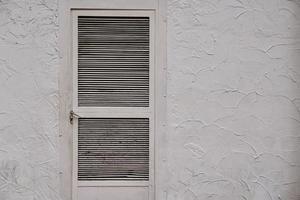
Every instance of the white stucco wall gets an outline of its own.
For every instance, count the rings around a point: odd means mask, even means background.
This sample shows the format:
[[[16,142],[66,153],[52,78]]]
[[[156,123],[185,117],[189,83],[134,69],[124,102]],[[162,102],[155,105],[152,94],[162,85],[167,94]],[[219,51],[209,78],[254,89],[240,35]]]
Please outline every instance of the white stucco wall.
[[[300,1],[293,0],[168,0],[168,7],[168,159],[169,179],[165,196],[167,200],[284,200],[300,200],[300,44]]]
[[[57,0],[2,0],[0,4],[0,120],[0,200],[58,200],[58,138],[58,63],[57,32],[58,28],[57,21]]]
[[[296,0],[208,0],[168,0],[168,120],[166,170],[164,174],[166,181],[159,192],[162,199],[171,200],[300,200],[300,88],[300,2]],[[0,188],[0,200],[59,200],[58,155],[58,33],[57,0],[1,0],[0,5]]]

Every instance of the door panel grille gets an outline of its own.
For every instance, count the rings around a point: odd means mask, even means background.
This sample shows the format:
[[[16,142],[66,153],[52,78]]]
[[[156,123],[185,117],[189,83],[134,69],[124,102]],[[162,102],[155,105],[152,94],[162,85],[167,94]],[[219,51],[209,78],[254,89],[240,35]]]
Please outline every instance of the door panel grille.
[[[89,107],[93,106],[102,107],[149,107],[149,17],[141,17],[87,16],[78,16],[78,106],[84,106]]]
[[[78,180],[83,181],[95,181],[99,180],[103,181],[107,180],[111,181],[118,180],[149,180],[149,118],[80,118],[78,126]]]

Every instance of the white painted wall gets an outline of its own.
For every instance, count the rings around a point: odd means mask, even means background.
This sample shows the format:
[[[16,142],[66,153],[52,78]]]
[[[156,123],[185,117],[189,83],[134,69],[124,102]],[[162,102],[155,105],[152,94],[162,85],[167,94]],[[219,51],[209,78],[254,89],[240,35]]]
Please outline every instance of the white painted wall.
[[[161,199],[168,200],[288,200],[300,200],[300,112],[300,65],[300,3],[296,0],[235,0],[168,0],[168,113],[167,156],[164,162],[167,167],[164,174],[166,181],[159,192]],[[58,139],[58,34],[57,12],[58,2],[54,0],[1,0],[0,5],[0,188],[0,200],[59,200]]]
[[[169,127],[168,136],[168,160],[169,178],[165,195],[167,200],[284,200],[300,200],[300,44],[300,1],[293,0],[168,0],[168,123]]]
[[[57,17],[57,0],[1,0],[0,5],[0,125],[0,200],[55,200],[59,199],[58,190],[58,55],[57,32],[58,28]]]

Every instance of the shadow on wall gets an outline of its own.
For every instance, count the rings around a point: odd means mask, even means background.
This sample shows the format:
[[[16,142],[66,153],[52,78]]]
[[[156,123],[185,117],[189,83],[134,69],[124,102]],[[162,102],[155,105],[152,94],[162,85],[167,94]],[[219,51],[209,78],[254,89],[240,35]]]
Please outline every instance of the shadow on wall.
[[[219,200],[300,200],[300,55],[300,2],[295,0],[263,1],[247,0],[229,1],[216,1],[170,0],[168,4],[168,111],[168,149],[166,166],[168,170],[167,180],[163,193],[165,199],[172,200],[212,199]]]

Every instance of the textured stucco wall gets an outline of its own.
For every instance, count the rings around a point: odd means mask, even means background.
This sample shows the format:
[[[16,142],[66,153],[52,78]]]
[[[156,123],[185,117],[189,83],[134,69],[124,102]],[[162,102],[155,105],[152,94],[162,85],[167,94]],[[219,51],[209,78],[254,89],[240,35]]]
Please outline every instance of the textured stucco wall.
[[[166,171],[165,175],[167,180],[159,192],[163,200],[300,200],[300,84],[300,2],[296,0],[168,0],[168,122]],[[0,188],[0,200],[59,200],[58,153],[58,46],[57,0],[1,0],[0,5]]]
[[[58,193],[58,144],[57,140],[58,132],[58,63],[57,32],[58,28],[57,21],[57,4],[56,0],[0,0],[0,7],[0,126],[0,200],[56,200],[60,199]]]
[[[300,49],[300,1],[296,0],[168,0],[168,156],[167,162],[168,172],[168,179],[165,194],[167,200],[300,200]]]

